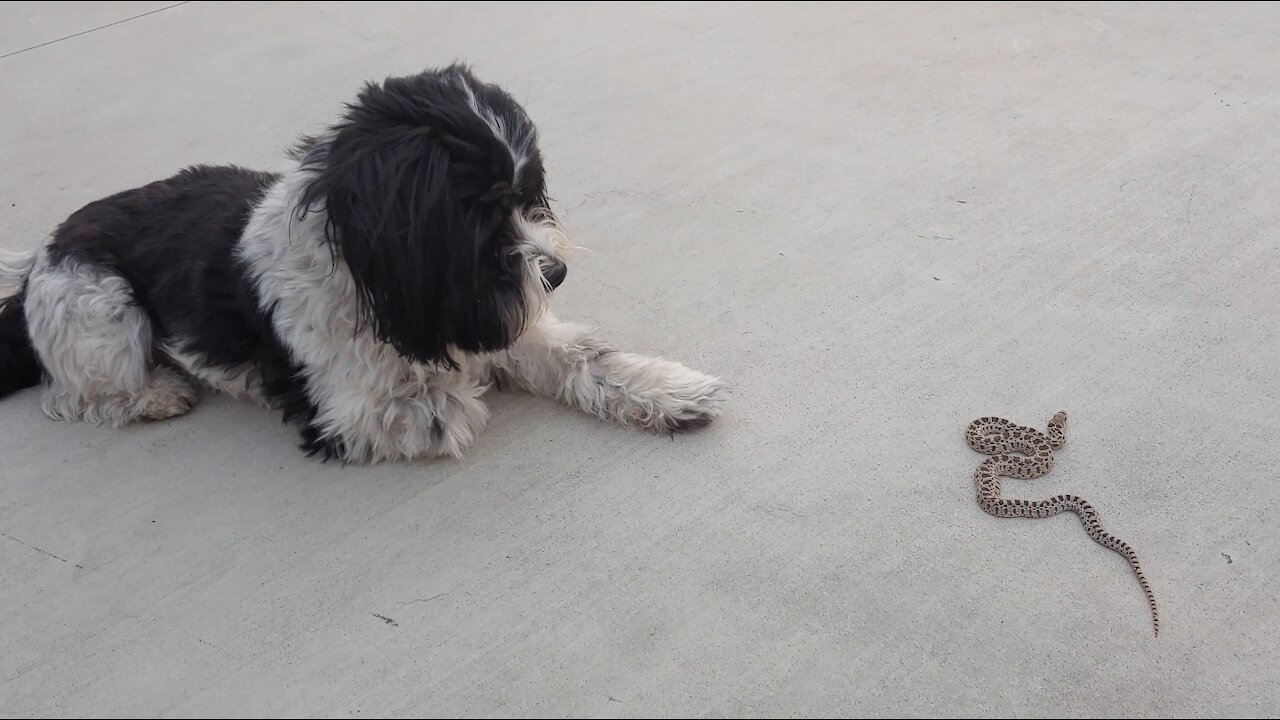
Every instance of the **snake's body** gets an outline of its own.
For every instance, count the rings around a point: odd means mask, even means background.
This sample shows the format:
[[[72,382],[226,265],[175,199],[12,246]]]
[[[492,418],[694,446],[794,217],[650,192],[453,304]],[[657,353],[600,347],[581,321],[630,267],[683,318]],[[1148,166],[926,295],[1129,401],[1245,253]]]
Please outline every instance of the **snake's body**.
[[[1004,518],[1017,517],[1048,518],[1069,510],[1080,517],[1089,536],[1098,543],[1121,554],[1133,568],[1148,602],[1156,636],[1159,632],[1159,619],[1154,595],[1143,573],[1136,554],[1129,545],[1104,530],[1096,510],[1084,499],[1074,495],[1060,495],[1046,500],[1036,501],[1006,499],[1001,497],[1001,477],[1031,479],[1045,475],[1053,466],[1053,451],[1062,447],[1065,442],[1066,412],[1059,412],[1049,421],[1046,433],[999,418],[986,417],[973,421],[966,430],[966,439],[974,450],[991,456],[980,465],[975,475],[978,488],[977,502],[982,509],[993,515]]]

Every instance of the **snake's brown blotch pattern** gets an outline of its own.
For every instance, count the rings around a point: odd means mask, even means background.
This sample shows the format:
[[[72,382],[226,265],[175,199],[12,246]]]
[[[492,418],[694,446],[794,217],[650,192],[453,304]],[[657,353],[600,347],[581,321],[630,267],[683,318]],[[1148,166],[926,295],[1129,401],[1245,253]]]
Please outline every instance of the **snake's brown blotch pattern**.
[[[973,421],[966,430],[966,439],[974,450],[991,456],[980,465],[975,474],[978,488],[977,502],[983,510],[998,517],[1021,517],[1042,518],[1051,517],[1065,511],[1074,512],[1080,517],[1089,536],[1098,543],[1121,554],[1129,562],[1135,573],[1149,604],[1155,635],[1159,635],[1159,618],[1154,595],[1143,573],[1136,554],[1129,545],[1104,530],[1097,512],[1090,503],[1075,495],[1060,495],[1046,500],[1036,501],[1006,499],[1001,496],[1001,477],[1032,479],[1045,475],[1053,466],[1053,452],[1065,444],[1066,412],[1057,412],[1048,424],[1046,433],[996,417],[984,417]]]

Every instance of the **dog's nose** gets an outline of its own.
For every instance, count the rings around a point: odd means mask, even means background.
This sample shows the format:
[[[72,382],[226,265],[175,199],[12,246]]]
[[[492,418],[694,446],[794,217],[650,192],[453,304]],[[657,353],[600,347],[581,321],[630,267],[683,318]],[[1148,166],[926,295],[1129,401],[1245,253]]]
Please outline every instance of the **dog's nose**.
[[[565,263],[558,259],[548,257],[546,261],[543,275],[549,285],[553,290],[561,285],[567,274],[567,267]]]

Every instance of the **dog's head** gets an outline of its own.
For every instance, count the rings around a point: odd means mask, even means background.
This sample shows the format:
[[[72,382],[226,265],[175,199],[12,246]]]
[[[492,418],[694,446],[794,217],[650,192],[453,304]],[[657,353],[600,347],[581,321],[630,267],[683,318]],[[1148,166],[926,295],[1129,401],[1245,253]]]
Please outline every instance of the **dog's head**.
[[[296,153],[310,177],[298,205],[303,212],[323,210],[327,215],[325,236],[336,258],[349,269],[359,298],[361,320],[381,339],[412,360],[455,365],[451,350],[476,353],[505,349],[541,313],[548,293],[562,282],[567,271],[561,256],[564,241],[547,201],[543,166],[534,125],[520,106],[500,88],[477,80],[467,68],[458,65],[367,85],[337,124],[321,137],[305,141]]]

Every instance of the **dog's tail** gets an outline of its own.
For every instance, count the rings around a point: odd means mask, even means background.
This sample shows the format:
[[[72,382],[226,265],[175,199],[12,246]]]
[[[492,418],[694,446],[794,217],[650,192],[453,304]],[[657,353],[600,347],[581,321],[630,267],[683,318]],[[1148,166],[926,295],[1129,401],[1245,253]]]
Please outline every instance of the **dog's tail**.
[[[0,249],[0,288],[19,288],[22,284],[35,263],[35,253],[19,254]]]
[[[30,338],[23,305],[23,295],[18,295],[0,299],[0,399],[18,390],[39,384],[41,376],[41,368]]]
[[[41,368],[30,338],[23,306],[23,297],[19,295],[0,299],[0,399],[18,390],[39,384],[41,376]]]
[[[41,368],[32,344],[23,307],[25,294],[22,287],[35,259],[34,255],[18,256],[3,252],[0,256],[0,288],[17,288],[18,294],[0,299],[0,398],[19,390],[39,384],[41,375]]]

